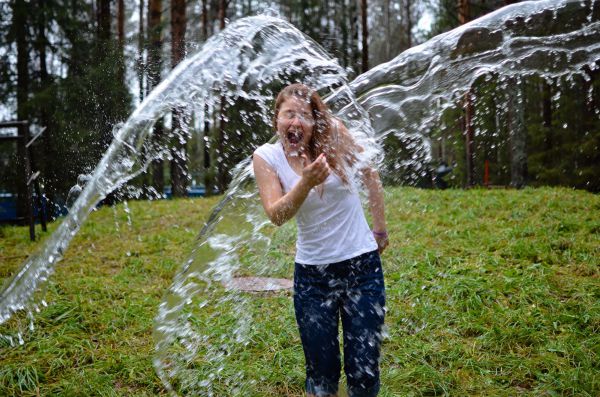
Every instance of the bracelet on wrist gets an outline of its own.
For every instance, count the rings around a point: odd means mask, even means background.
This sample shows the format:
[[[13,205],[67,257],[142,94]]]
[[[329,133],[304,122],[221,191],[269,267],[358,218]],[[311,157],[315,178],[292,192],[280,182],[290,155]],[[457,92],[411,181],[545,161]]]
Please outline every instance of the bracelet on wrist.
[[[388,235],[387,231],[383,231],[379,232],[379,231],[372,230],[373,235],[377,236],[375,237],[387,238],[388,236]]]

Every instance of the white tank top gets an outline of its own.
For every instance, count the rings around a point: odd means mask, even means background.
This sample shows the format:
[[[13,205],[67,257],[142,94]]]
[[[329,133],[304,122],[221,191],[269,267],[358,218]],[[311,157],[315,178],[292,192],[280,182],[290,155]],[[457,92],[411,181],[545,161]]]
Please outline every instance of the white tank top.
[[[322,198],[316,189],[312,189],[296,214],[298,235],[295,261],[300,264],[315,265],[329,264],[346,260],[377,249],[377,244],[365,218],[357,189],[353,186],[345,185],[341,179],[332,172],[326,180]],[[263,159],[276,171],[284,192],[288,193],[301,178],[292,168],[286,159],[282,144],[279,141],[273,144],[265,144],[256,149],[254,153]]]

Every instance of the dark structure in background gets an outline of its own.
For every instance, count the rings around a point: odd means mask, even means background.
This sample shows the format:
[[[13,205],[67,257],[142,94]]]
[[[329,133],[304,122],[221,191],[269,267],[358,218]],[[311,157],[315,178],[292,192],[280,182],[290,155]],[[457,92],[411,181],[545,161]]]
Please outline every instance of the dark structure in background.
[[[0,142],[17,142],[17,171],[18,175],[16,187],[16,200],[9,200],[3,204],[3,211],[15,204],[16,210],[13,217],[12,213],[4,214],[0,213],[0,221],[23,225],[28,223],[29,227],[30,240],[35,240],[35,214],[39,216],[43,231],[47,231],[46,222],[46,203],[40,186],[39,179],[40,171],[32,171],[35,167],[34,157],[31,149],[33,144],[44,131],[43,129],[30,139],[28,121],[13,121],[9,122],[0,122],[0,129],[14,128],[18,128],[18,134],[14,136],[0,135]],[[34,188],[35,190],[35,200],[34,197]]]

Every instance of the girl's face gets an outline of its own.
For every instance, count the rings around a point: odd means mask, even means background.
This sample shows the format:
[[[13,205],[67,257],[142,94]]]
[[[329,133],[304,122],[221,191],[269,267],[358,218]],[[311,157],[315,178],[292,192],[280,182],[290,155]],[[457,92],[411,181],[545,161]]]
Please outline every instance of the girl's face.
[[[285,152],[291,155],[299,155],[307,152],[308,145],[312,136],[313,129],[315,122],[312,112],[312,108],[309,102],[305,99],[292,96],[281,102],[277,119],[277,130],[284,148]]]

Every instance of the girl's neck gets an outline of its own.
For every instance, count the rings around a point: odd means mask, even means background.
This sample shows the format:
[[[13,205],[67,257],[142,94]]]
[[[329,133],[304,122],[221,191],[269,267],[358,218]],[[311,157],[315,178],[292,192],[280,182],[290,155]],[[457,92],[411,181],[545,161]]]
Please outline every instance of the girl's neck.
[[[303,160],[302,155],[303,153],[311,162],[315,160],[311,158],[310,154],[307,150],[303,148],[298,151],[287,151],[284,145],[283,150],[288,162],[297,162],[301,164],[303,164]]]

